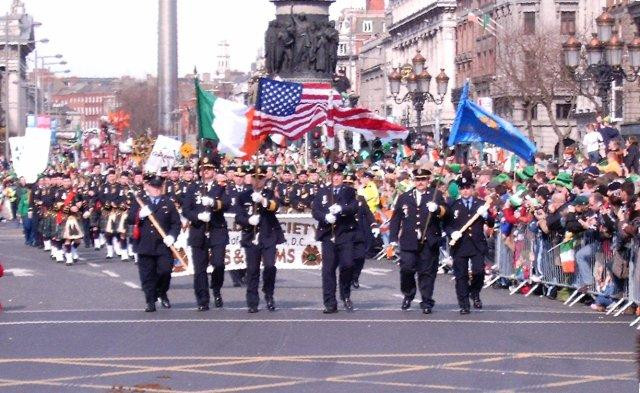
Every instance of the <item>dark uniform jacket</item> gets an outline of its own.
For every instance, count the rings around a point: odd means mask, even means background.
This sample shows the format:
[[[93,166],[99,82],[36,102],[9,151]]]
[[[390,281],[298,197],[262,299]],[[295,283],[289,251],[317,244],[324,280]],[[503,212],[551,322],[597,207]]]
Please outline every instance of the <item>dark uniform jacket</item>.
[[[163,239],[154,227],[148,216],[139,220],[138,225],[140,234],[139,238],[133,240],[134,251],[140,254],[157,256],[171,254],[169,248],[164,244]],[[145,194],[142,198],[143,203],[147,205],[158,222],[167,235],[177,239],[181,228],[181,223],[179,214],[175,206],[171,200],[165,196],[160,196],[157,205],[152,205],[149,198]],[[128,224],[136,224],[140,206],[136,204],[129,209],[128,220]]]
[[[430,213],[428,209],[427,204],[432,201],[438,205],[438,209],[431,214],[431,219],[424,238],[424,244],[429,248],[433,248],[440,244],[442,233],[442,220],[447,212],[446,203],[441,193],[437,192],[434,199],[434,192],[433,188],[427,188],[420,199],[420,206],[417,205],[417,190],[408,191],[400,195],[397,199],[390,223],[390,241],[399,243],[401,250],[408,251],[419,251],[421,238]]]
[[[314,194],[312,185],[307,183],[301,184],[302,183],[297,183],[293,185],[290,196],[291,206],[299,212],[303,212],[311,208],[311,206],[313,199],[313,194]]]
[[[275,197],[273,190],[264,188],[261,192],[261,195],[268,200],[266,208],[260,203],[253,203],[252,198],[253,189],[249,188],[238,195],[236,210],[235,222],[242,227],[241,240],[241,246],[246,247],[253,246],[252,242],[257,234],[259,243],[264,247],[274,246],[285,242],[284,234],[276,214],[279,204]],[[249,218],[255,214],[260,214],[260,219],[258,225],[254,226],[249,224]]]
[[[479,254],[486,255],[488,251],[488,247],[484,232],[484,226],[486,222],[491,227],[493,224],[490,219],[486,220],[481,215],[462,235],[462,236],[451,249],[451,254],[453,257],[460,256],[464,257],[477,255]],[[477,211],[485,202],[473,196],[472,201],[471,208],[467,209],[462,198],[459,199],[452,203],[448,215],[448,225],[449,235],[455,231],[459,230],[474,216]]]
[[[189,233],[189,245],[196,247],[203,247],[206,245],[225,245],[229,244],[229,237],[227,223],[224,214],[230,207],[230,199],[222,186],[212,183],[208,186],[200,183],[191,185],[183,198],[184,202],[182,209],[182,215],[191,222]],[[206,223],[198,219],[198,214],[206,211],[212,212],[210,221]],[[206,207],[202,205],[201,200],[204,195],[214,200],[213,205]]]
[[[368,250],[375,240],[373,235],[372,230],[376,223],[375,218],[368,206],[366,200],[363,196],[359,195],[357,197],[358,207],[356,216],[357,228],[354,240],[357,243],[364,243],[367,250]]]
[[[320,189],[314,198],[312,206],[312,215],[314,219],[318,221],[318,227],[316,233],[316,240],[321,241],[328,241],[335,235],[335,244],[342,244],[348,242],[353,242],[357,225],[355,217],[358,210],[358,203],[356,197],[356,189],[345,185],[341,185],[336,196],[334,193],[334,187],[327,187]],[[329,208],[334,204],[339,204],[343,210],[336,217],[336,224],[331,224],[326,221],[326,215],[330,213]]]

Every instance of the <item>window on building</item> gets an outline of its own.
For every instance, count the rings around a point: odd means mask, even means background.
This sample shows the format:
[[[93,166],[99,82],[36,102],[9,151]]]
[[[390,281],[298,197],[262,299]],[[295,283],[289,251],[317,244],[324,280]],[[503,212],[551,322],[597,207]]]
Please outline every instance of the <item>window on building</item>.
[[[610,115],[613,121],[622,121],[624,116],[623,107],[624,109],[623,82],[621,81],[617,82],[615,80],[612,84],[611,110]]]
[[[536,16],[535,12],[524,12],[523,14],[524,26],[523,24],[524,30],[524,34],[535,34],[536,24]]]
[[[345,43],[340,43],[338,47],[338,55],[346,55],[347,53],[347,44]]]
[[[369,20],[365,20],[367,21],[363,21],[362,26],[362,31],[365,33],[369,33],[373,32],[373,21]]]
[[[531,120],[537,120],[538,116],[537,104],[531,105],[527,102],[525,102],[524,105],[524,109],[529,111]],[[525,115],[526,117],[526,113],[525,111]]]
[[[571,108],[571,104],[569,103],[558,103],[560,104],[556,104],[556,119],[561,120],[568,119],[570,116]]]
[[[567,35],[571,33],[575,32],[576,15],[574,11],[561,11],[561,34]]]

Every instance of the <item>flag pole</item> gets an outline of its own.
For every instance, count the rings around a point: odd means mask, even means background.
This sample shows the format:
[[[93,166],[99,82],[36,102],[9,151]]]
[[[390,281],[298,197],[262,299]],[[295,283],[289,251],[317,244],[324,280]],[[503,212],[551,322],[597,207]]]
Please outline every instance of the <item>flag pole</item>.
[[[200,112],[200,99],[199,90],[200,90],[198,74],[196,66],[194,66],[194,82],[196,101],[196,124],[198,131],[197,137],[197,141],[196,145],[197,145],[198,158],[202,157],[202,152],[203,148],[202,143],[202,138]]]

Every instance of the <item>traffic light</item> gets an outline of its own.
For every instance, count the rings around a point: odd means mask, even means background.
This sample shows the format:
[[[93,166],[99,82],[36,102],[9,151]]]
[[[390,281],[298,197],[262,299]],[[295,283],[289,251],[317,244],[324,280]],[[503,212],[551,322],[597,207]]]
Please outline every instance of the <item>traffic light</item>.
[[[315,129],[311,132],[309,141],[310,147],[310,155],[312,159],[316,159],[321,157],[323,151],[322,147],[322,143],[321,136],[322,138],[322,133],[320,129]]]

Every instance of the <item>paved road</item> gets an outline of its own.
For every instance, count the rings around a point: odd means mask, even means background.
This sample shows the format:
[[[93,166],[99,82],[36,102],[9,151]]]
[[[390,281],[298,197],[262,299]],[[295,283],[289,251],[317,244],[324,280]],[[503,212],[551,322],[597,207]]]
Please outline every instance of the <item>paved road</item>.
[[[23,246],[16,228],[4,223],[0,227],[0,260],[10,272],[0,280],[0,299],[5,309],[0,315],[0,392],[349,392],[462,392],[466,391],[533,392],[637,392],[633,347],[635,330],[629,327],[630,317],[615,318],[593,313],[581,305],[569,309],[558,302],[535,297],[509,296],[507,291],[489,289],[482,293],[486,309],[463,318],[457,313],[453,285],[448,275],[438,277],[435,313],[425,318],[416,307],[407,312],[399,311],[398,272],[394,264],[368,261],[362,279],[363,287],[352,294],[357,312],[322,315],[319,271],[279,271],[276,290],[277,312],[246,313],[243,289],[231,287],[228,279],[223,292],[226,308],[202,313],[195,312],[191,277],[174,278],[170,295],[174,308],[151,314],[140,311],[144,306],[135,264],[102,260],[103,253],[81,249],[82,262],[72,268],[51,262],[43,251]]]

